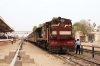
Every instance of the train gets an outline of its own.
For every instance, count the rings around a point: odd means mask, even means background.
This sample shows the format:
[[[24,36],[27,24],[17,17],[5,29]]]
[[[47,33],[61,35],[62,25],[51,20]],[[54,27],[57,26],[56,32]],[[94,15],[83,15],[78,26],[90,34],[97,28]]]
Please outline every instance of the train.
[[[44,23],[43,26],[36,28],[36,30],[35,30],[30,34],[28,35],[26,39],[27,39],[27,41],[31,42],[36,45],[39,46],[40,46],[49,51],[49,52],[58,53],[64,53],[72,51],[75,51],[75,38],[72,37],[72,20],[60,17],[55,18],[57,19],[51,20],[49,21]]]

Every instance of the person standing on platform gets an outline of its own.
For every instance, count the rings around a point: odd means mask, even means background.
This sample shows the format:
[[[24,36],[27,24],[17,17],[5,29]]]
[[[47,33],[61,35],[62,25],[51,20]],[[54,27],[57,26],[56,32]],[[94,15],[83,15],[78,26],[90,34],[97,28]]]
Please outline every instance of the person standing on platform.
[[[13,41],[14,41],[12,37],[11,42],[13,45]]]

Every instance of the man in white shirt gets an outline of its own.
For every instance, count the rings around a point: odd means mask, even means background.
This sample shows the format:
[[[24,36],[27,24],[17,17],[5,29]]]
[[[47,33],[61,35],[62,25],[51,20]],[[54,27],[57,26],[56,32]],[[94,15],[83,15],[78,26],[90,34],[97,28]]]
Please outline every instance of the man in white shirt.
[[[81,43],[79,39],[78,38],[75,44],[76,44],[76,55],[79,50],[79,55],[80,53],[80,49]]]

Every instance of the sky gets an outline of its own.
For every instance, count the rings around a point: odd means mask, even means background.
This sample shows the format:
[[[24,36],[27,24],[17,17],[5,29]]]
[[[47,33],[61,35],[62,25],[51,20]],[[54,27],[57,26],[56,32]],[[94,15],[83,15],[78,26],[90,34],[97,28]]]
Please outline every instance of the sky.
[[[16,31],[32,31],[33,26],[38,26],[38,25],[47,21],[49,21],[54,17],[60,17],[58,16],[65,18],[71,19],[73,24],[74,23],[77,22],[83,19],[88,20],[88,19],[92,20],[90,22],[91,24],[95,22],[98,25],[100,25],[100,0],[0,0],[0,15],[5,21],[8,25]]]

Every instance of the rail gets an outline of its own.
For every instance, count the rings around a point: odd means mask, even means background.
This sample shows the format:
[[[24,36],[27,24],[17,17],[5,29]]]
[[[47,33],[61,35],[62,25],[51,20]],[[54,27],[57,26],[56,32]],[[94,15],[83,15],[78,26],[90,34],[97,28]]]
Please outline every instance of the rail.
[[[18,55],[19,51],[22,47],[22,45],[23,41],[21,41],[16,53],[10,65],[10,66],[14,66]]]

